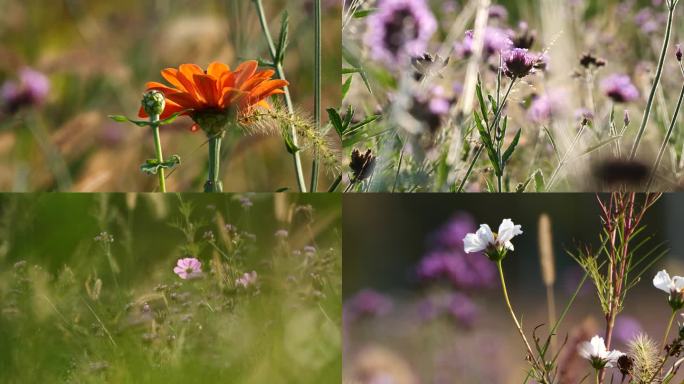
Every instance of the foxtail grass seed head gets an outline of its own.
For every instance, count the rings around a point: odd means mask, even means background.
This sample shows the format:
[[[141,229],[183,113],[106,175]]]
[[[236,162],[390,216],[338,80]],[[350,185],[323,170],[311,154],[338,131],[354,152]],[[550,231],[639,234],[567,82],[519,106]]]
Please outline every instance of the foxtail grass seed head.
[[[508,251],[514,251],[514,246],[511,241],[514,237],[522,234],[521,225],[514,224],[511,219],[504,219],[500,225],[497,233],[492,232],[491,228],[486,224],[481,224],[479,229],[474,233],[469,233],[463,238],[464,248],[464,252],[469,253],[484,252],[490,260],[497,262],[502,260],[506,255]]]
[[[165,106],[165,97],[160,91],[152,90],[144,94],[141,102],[142,106],[146,113],[150,116],[157,116],[161,115],[164,110]]]
[[[673,276],[672,279],[666,270],[660,270],[653,279],[653,286],[669,294],[668,301],[673,311],[678,311],[684,307],[684,277],[678,276]]]
[[[538,231],[539,231],[538,235],[540,259],[543,281],[546,286],[552,286],[555,282],[556,275],[555,270],[555,260],[553,250],[553,243],[551,223],[550,217],[546,214],[542,214],[539,218]]]

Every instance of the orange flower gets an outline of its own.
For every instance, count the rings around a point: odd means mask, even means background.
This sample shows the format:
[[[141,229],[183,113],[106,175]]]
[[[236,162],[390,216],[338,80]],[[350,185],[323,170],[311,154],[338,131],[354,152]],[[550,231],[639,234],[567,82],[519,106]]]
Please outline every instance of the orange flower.
[[[258,63],[254,61],[247,61],[242,63],[233,71],[225,64],[218,62],[212,62],[205,71],[195,64],[182,64],[178,69],[172,68],[163,69],[160,74],[173,86],[170,87],[158,82],[150,82],[146,84],[147,91],[157,90],[163,93],[166,99],[166,106],[159,119],[164,119],[177,112],[184,111],[183,115],[189,115],[197,122],[201,114],[225,114],[229,109],[234,108],[238,115],[247,113],[255,106],[269,107],[265,99],[272,95],[285,93],[282,88],[288,85],[288,81],[271,79],[275,72],[271,70],[264,70],[258,71]],[[143,118],[148,117],[142,107],[139,112],[139,117]],[[205,131],[209,127],[202,127]]]

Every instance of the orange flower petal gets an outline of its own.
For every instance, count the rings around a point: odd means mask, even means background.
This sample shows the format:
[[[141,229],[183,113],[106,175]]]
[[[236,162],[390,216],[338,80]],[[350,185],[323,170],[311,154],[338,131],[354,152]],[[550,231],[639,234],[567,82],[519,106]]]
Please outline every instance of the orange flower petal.
[[[265,97],[268,97],[274,90],[280,89],[289,84],[286,80],[270,80],[269,81],[265,81],[260,84],[250,92],[250,96],[258,100],[260,100]]]
[[[219,87],[220,89],[229,88],[233,88],[235,84],[236,73],[234,72],[225,72],[221,77],[219,80]]]
[[[193,77],[194,82],[199,92],[209,106],[218,106],[217,81],[214,77],[210,75],[200,74],[194,74]]]
[[[188,90],[178,78],[179,71],[174,68],[167,68],[161,71],[161,76],[180,91],[188,92]]]
[[[225,109],[229,107],[238,100],[244,97],[247,94],[238,89],[234,88],[225,88],[222,92],[221,99],[220,97],[219,104],[220,108]]]
[[[201,107],[200,102],[195,98],[189,94],[184,92],[177,93],[166,95],[167,100],[170,100],[186,109],[197,109]]]
[[[165,94],[179,92],[179,90],[174,88],[169,87],[161,83],[155,82],[149,82],[147,83],[146,84],[146,91],[157,90]]]
[[[237,71],[235,83],[238,88],[242,89],[241,85],[251,77],[253,76],[256,71],[258,67],[257,61],[248,61],[241,64],[236,68],[236,73]]]
[[[211,63],[210,63],[207,69],[207,74],[208,74],[215,77],[216,79],[220,79],[223,74],[230,71],[230,70],[229,66],[225,64],[220,62],[215,61]]]

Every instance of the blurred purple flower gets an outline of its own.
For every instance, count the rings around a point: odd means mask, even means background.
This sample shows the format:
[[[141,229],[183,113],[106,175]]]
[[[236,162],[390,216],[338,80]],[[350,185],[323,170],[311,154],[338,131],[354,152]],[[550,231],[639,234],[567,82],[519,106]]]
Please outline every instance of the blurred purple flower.
[[[553,117],[558,115],[563,112],[564,107],[567,103],[567,94],[561,90],[554,89],[541,95],[539,95],[533,99],[527,113],[528,118],[533,122],[539,124],[544,123],[548,123]]]
[[[0,97],[2,100],[3,109],[9,113],[13,113],[25,106],[36,106],[42,104],[45,100],[49,92],[50,86],[48,78],[42,73],[27,67],[20,70],[18,81],[6,81],[0,89]]]
[[[497,5],[491,5],[489,9],[489,18],[492,19],[497,19],[504,20],[508,18],[508,12],[506,8],[504,6],[496,4]]]
[[[393,307],[393,301],[388,297],[371,289],[363,289],[355,295],[347,300],[344,305],[344,313],[347,320],[352,321],[360,318],[381,316],[385,315],[391,311]]]
[[[250,287],[251,286],[256,284],[257,278],[258,276],[256,271],[253,271],[249,273],[245,273],[235,281],[236,286],[241,286],[246,289]]]
[[[614,334],[615,338],[621,343],[626,344],[639,334],[642,333],[642,327],[639,321],[635,318],[631,316],[627,315],[622,315],[617,318],[615,323]]]
[[[458,249],[462,249],[463,245],[463,239],[468,233],[472,232],[477,228],[474,220],[468,213],[459,212],[454,214],[451,219],[434,233],[431,237],[432,246],[440,248]]]
[[[514,45],[508,32],[500,28],[490,26],[485,29],[483,47],[483,56],[485,59],[492,55],[494,55],[510,49]],[[474,35],[474,31],[470,30],[465,32],[465,36],[462,42],[456,43],[455,50],[458,55],[463,58],[468,57],[473,53]]]
[[[456,292],[452,295],[449,307],[449,312],[457,322],[467,327],[471,327],[477,318],[479,312],[475,303],[467,296],[459,292]]]
[[[657,32],[661,30],[667,18],[667,15],[661,12],[656,13],[652,9],[648,7],[644,7],[635,14],[634,18],[634,22],[640,29],[643,33],[648,34]]]
[[[366,44],[371,50],[373,58],[386,64],[393,66],[397,64],[406,62],[408,58],[420,56],[425,53],[429,40],[437,28],[436,20],[425,0],[382,0],[378,3],[376,12],[368,17],[368,31],[366,37]]]
[[[601,88],[605,94],[615,102],[618,103],[625,103],[634,101],[639,98],[639,92],[635,85],[632,82],[628,75],[614,74],[605,78],[601,83]]]
[[[468,255],[458,251],[433,251],[421,260],[416,270],[418,278],[423,281],[447,281],[457,288],[471,290],[483,288],[490,288],[496,285],[496,270],[491,262],[480,253],[476,254]]]
[[[195,278],[200,277],[202,273],[201,268],[201,263],[198,259],[194,258],[182,258],[177,261],[176,267],[174,267],[173,272],[177,274],[181,279],[191,279]]]

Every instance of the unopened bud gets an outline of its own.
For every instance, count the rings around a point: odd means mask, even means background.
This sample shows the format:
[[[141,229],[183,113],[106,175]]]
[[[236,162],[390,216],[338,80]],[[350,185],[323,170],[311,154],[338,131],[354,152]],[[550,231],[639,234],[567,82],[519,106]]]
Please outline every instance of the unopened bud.
[[[681,62],[682,60],[683,54],[682,49],[680,44],[677,44],[676,47],[676,52],[675,54],[678,61]]]
[[[630,119],[629,112],[626,108],[624,111],[624,115],[623,120],[625,126],[627,126],[629,125],[631,120]]]
[[[164,110],[165,106],[165,98],[163,94],[158,91],[154,90],[148,92],[143,95],[142,102],[142,106],[146,113],[150,116],[157,116],[161,115]]]

